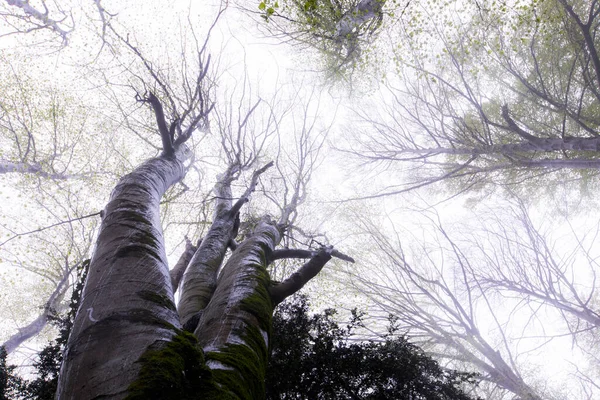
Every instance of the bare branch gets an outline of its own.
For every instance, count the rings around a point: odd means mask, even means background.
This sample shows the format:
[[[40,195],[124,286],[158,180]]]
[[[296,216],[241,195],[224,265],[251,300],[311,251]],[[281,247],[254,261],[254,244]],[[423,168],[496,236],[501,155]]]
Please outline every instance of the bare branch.
[[[278,304],[286,298],[301,289],[304,285],[318,274],[324,266],[332,257],[333,247],[327,247],[321,249],[313,255],[309,261],[305,264],[294,274],[284,281],[269,288],[269,293],[274,305]]]
[[[244,193],[231,208],[230,212],[233,216],[238,213],[243,205],[249,201],[249,197],[254,191],[258,183],[258,179],[263,172],[264,172],[275,164],[271,161],[261,168],[255,171],[252,176],[250,183],[248,187]]]
[[[273,251],[270,258],[270,262],[281,259],[288,259],[292,258],[297,259],[304,259],[313,257],[318,254],[319,250],[288,249],[278,249]],[[331,256],[349,262],[353,263],[356,261],[351,257],[346,255],[332,248]]]
[[[151,92],[149,92],[148,97],[141,100],[149,103],[153,109],[156,118],[157,124],[161,138],[163,147],[162,155],[166,157],[170,157],[174,154],[175,148],[173,144],[171,133],[167,126],[162,105],[159,99]]]
[[[17,233],[0,243],[0,247],[13,240],[17,238],[35,233],[41,232],[55,227],[60,225],[69,224],[75,221],[79,221],[88,218],[96,216],[102,216],[102,211],[98,212],[79,217],[78,217],[63,221],[50,225],[30,231],[21,233]]]
[[[170,271],[171,284],[174,294],[177,290],[180,282],[186,270],[189,263],[201,242],[202,239],[199,240],[197,245],[195,247],[190,240],[186,236],[185,241],[185,248],[183,252],[175,266]]]

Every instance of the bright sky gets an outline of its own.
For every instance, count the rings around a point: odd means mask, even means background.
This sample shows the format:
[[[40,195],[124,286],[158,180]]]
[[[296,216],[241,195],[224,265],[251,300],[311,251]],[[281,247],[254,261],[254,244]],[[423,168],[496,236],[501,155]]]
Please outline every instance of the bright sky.
[[[428,230],[419,214],[408,210],[436,203],[440,193],[427,192],[420,198],[412,195],[361,202],[339,202],[352,197],[359,197],[389,183],[395,170],[358,175],[346,155],[330,151],[345,139],[348,131],[356,128],[352,106],[365,99],[349,98],[339,91],[320,86],[321,77],[313,72],[309,55],[279,40],[262,36],[256,28],[257,23],[232,5],[212,33],[210,44],[216,73],[220,75],[219,94],[242,88],[245,72],[253,95],[271,102],[277,90],[282,98],[299,91],[301,100],[310,96],[320,100],[320,108],[312,107],[309,114],[318,118],[322,127],[332,126],[326,145],[327,156],[315,173],[310,200],[306,206],[310,216],[304,222],[325,233],[340,250],[359,254],[370,249],[365,237],[356,232],[352,213],[372,214],[374,220],[390,231],[394,228],[427,240]],[[122,104],[128,108],[124,111],[136,117],[133,92],[124,86],[129,78],[108,51],[97,58],[98,43],[87,21],[95,10],[91,7],[85,10],[88,16],[78,14],[70,45],[59,53],[14,47],[16,37],[0,38],[0,48],[7,49],[0,57],[11,60],[19,73],[64,90],[93,107],[84,127],[89,136],[82,147],[101,153],[101,144],[93,142],[106,132],[112,132],[111,143],[117,148],[128,140],[123,120],[103,118],[115,110],[111,92],[100,84],[100,75],[80,63],[96,63],[105,67],[104,73],[118,96],[132,96]],[[186,18],[188,7],[196,34],[203,37],[218,8],[201,2],[191,2],[103,1],[104,8],[119,15],[115,19],[124,24],[121,33],[128,34],[150,58],[177,65],[181,40],[192,44]],[[18,261],[28,265],[40,257],[38,248],[29,253],[20,249],[36,248],[36,239],[23,238],[0,249],[10,261],[0,264],[0,302],[1,316],[0,340],[4,340],[36,312],[50,286],[40,287],[40,278],[16,268]],[[81,209],[93,212],[100,209],[108,196],[109,188],[115,177],[98,177],[97,192],[86,198],[84,188],[76,188],[75,200],[58,197],[35,203],[37,191],[30,192],[3,176],[1,215],[3,226],[18,232],[35,229],[44,222],[28,217],[31,209],[47,218],[64,217],[59,205],[66,200],[81,203]],[[555,391],[565,387],[573,368],[563,359],[581,360],[579,352],[568,345],[568,337],[554,340],[527,360],[545,371],[544,375],[551,378],[549,384]],[[458,233],[470,224],[476,225],[472,232],[481,227],[475,217],[483,208],[462,198],[438,206],[442,221]],[[342,286],[333,280],[340,275],[333,266],[310,290],[320,296],[318,302],[349,307],[356,301],[351,292],[345,304],[339,294]],[[106,165],[117,164],[118,170],[126,170],[148,156],[148,146],[129,146],[118,160],[109,157]],[[174,238],[167,243],[171,264],[175,262],[181,250],[182,238],[186,228],[178,225],[168,232]],[[218,172],[214,152],[200,148],[206,183]],[[300,121],[288,119],[280,128],[285,146],[290,146]],[[597,218],[589,216],[585,222],[572,222],[581,233],[598,225]],[[491,323],[486,325],[486,311],[482,311],[483,330],[493,337],[497,335]],[[540,210],[532,216],[540,225],[552,215]],[[359,261],[354,267],[362,274],[370,274],[370,267]],[[512,330],[525,325],[524,316],[513,318]],[[536,339],[524,345],[514,342],[519,352],[541,341]],[[561,222],[555,238],[569,232]],[[84,226],[75,235],[89,234],[92,226]],[[48,247],[60,247],[60,241],[50,237]],[[385,101],[387,94],[375,93],[374,98]],[[564,246],[573,237],[555,241]],[[45,342],[41,340],[28,346],[38,348]],[[18,357],[32,353],[24,350]],[[594,259],[599,256],[595,252],[589,256]],[[381,60],[382,66],[392,60]],[[32,198],[22,198],[28,192]],[[553,313],[547,319],[557,319]],[[553,328],[544,326],[546,333]]]

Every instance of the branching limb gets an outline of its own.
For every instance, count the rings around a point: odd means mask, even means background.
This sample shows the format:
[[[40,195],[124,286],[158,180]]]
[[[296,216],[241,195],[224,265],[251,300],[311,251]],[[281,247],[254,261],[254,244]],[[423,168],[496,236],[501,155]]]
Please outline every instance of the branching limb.
[[[6,3],[11,6],[21,9],[24,15],[20,16],[16,14],[10,16],[22,20],[34,27],[24,31],[25,33],[31,31],[39,29],[48,29],[53,31],[61,37],[65,47],[68,43],[68,36],[74,27],[67,27],[63,20],[70,19],[72,24],[74,24],[72,15],[59,9],[59,12],[62,13],[62,19],[51,18],[49,15],[50,12],[44,2],[40,3],[44,6],[44,11],[41,11],[32,6],[28,0],[6,0]]]
[[[137,97],[139,101],[146,102],[150,104],[154,112],[162,141],[163,149],[162,155],[166,157],[173,156],[175,148],[174,147],[170,129],[167,126],[162,105],[159,99],[151,92],[149,92],[148,96],[144,98]]]
[[[508,107],[507,105],[502,105],[502,117],[507,123],[511,131],[517,134],[532,144],[538,144],[541,138],[532,135],[524,130],[518,126],[514,120],[510,117]]]
[[[274,306],[280,303],[286,298],[299,290],[309,281],[319,273],[327,262],[332,258],[333,247],[324,247],[318,251],[315,255],[296,272],[284,281],[269,288],[269,293]]]
[[[272,161],[267,164],[253,173],[252,178],[250,184],[244,193],[232,207],[230,211],[230,215],[234,215],[238,213],[243,205],[244,204],[249,201],[249,198],[251,194],[255,189],[258,182],[258,179],[261,174],[274,165]]]
[[[54,313],[61,299],[69,287],[69,278],[73,270],[74,270],[81,264],[77,264],[71,267],[67,264],[65,267],[61,278],[56,285],[45,304],[41,313],[37,318],[25,326],[18,329],[18,332],[13,335],[0,346],[5,348],[6,352],[9,354],[16,349],[23,343],[29,339],[39,334],[46,325],[48,320],[48,317]]]
[[[292,258],[299,259],[304,259],[313,257],[317,255],[319,251],[299,249],[278,249],[272,253],[270,258],[270,262],[281,259],[288,259]],[[353,263],[356,261],[351,257],[346,255],[332,248],[331,256],[349,262]]]
[[[171,285],[172,283],[173,293],[175,293],[183,276],[188,265],[192,257],[196,251],[198,247],[193,245],[191,241],[186,237],[186,246],[184,251],[180,257],[174,268],[170,271]],[[201,238],[198,242],[198,246],[202,240]]]

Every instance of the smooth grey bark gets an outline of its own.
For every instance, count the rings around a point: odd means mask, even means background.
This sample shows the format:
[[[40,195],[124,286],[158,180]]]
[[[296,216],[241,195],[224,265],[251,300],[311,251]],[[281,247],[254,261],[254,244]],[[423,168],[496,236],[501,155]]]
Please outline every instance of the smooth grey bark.
[[[248,318],[248,311],[243,309],[242,303],[256,293],[260,280],[266,276],[267,259],[281,239],[282,231],[275,223],[267,219],[262,221],[251,236],[239,245],[223,268],[219,281],[218,287],[201,317],[199,325],[195,332],[201,346],[207,351],[217,351],[228,343],[236,343],[240,338],[238,320]],[[257,326],[259,321],[252,321],[252,326]],[[265,281],[263,285],[269,283]]]
[[[57,398],[78,400],[100,398],[106,399],[123,398],[128,387],[137,376],[141,366],[136,362],[150,346],[159,348],[174,337],[174,328],[180,327],[179,319],[172,300],[173,295],[160,222],[159,203],[162,196],[169,187],[183,178],[185,171],[183,163],[190,155],[186,145],[180,145],[171,157],[160,157],[149,160],[121,179],[115,188],[107,205],[78,311],[65,353],[58,386]]]
[[[202,314],[197,328],[194,333],[205,353],[208,367],[214,371],[214,378],[224,391],[235,398],[241,394],[229,384],[236,381],[236,386],[242,387],[249,398],[261,399],[265,396],[264,380],[268,358],[271,319],[273,311],[273,303],[268,292],[270,281],[266,268],[269,255],[282,238],[282,228],[268,219],[263,219],[250,237],[243,241],[230,257],[220,274],[217,287],[209,303]]]
[[[197,367],[210,369],[211,373],[201,378],[206,380],[207,389],[227,398],[265,398],[264,376],[266,372],[272,313],[275,304],[298,290],[319,271],[334,254],[343,259],[351,259],[330,247],[315,251],[299,252],[311,260],[288,280],[280,284],[271,281],[266,268],[273,259],[273,251],[281,240],[285,226],[265,217],[238,246],[229,245],[237,233],[239,211],[256,187],[260,175],[274,163],[268,164],[254,173],[248,188],[236,202],[232,202],[230,184],[237,170],[232,166],[220,177],[215,189],[218,199],[213,224],[186,268],[179,265],[174,269],[185,269],[189,282],[181,285],[182,299],[192,299],[181,306],[192,313],[192,323],[184,326],[173,303],[173,280],[178,275],[168,271],[159,220],[159,200],[165,190],[183,176],[183,156],[177,150],[173,157],[162,156],[149,161],[121,180],[115,189],[106,210],[80,306],[66,351],[57,395],[58,399],[120,399],[127,396],[131,383],[138,382],[141,366],[140,357],[149,350],[161,350],[181,333],[182,327],[193,332],[205,354],[206,364]],[[189,242],[178,264],[183,264],[194,249]],[[226,264],[221,268],[228,247],[234,249]],[[291,207],[285,206],[285,216],[289,217]],[[297,205],[299,200],[296,193],[292,204]]]
[[[234,227],[236,219],[236,213],[231,213],[232,199],[231,183],[237,170],[235,167],[229,167],[225,173],[220,176],[214,190],[217,200],[212,224],[207,233],[204,237],[186,269],[182,279],[178,309],[182,325],[188,330],[193,331],[197,322],[197,314],[206,307],[216,287],[217,274],[227,250],[229,241],[234,239]]]
[[[337,22],[335,35],[339,40],[344,40],[362,25],[370,20],[381,17],[383,4],[385,0],[361,0],[353,9],[348,12]]]
[[[28,173],[35,174],[42,177],[60,180],[67,179],[74,176],[64,174],[56,173],[51,173],[43,170],[39,164],[33,164],[22,162],[15,162],[7,160],[0,160],[0,174],[17,173]]]
[[[306,263],[296,272],[284,281],[278,284],[272,285],[268,289],[272,301],[274,305],[280,304],[283,300],[299,290],[309,281],[317,275],[328,261],[332,258],[333,248],[323,248],[313,254],[311,259]]]
[[[48,315],[48,311],[45,309],[38,317],[24,327],[18,329],[17,333],[14,334],[2,344],[0,346],[5,348],[8,355],[17,348],[23,343],[29,339],[40,333],[45,326],[47,322]]]
[[[180,258],[172,270],[170,271],[171,285],[174,294],[176,292],[183,276],[191,259],[197,250],[197,246],[194,246],[190,240],[186,236],[186,243],[184,251],[180,257]]]
[[[242,206],[248,201],[251,194],[255,189],[260,175],[274,164],[270,163],[254,172],[249,186],[242,196],[233,205],[232,198],[231,184],[240,170],[240,165],[232,164],[219,178],[214,190],[217,199],[213,222],[189,264],[183,277],[181,296],[178,306],[181,322],[187,330],[194,331],[198,322],[201,313],[211,299],[217,284],[217,275],[228,248],[232,247],[239,227],[239,212]],[[233,248],[238,247],[235,243]]]
[[[281,301],[300,289],[321,270],[334,254],[345,260],[352,259],[329,247],[314,251],[297,251],[292,257],[312,258],[300,270],[285,281],[281,283],[271,281],[267,268],[271,261],[276,247],[280,243],[284,230],[284,226],[264,216],[254,230],[233,252],[219,275],[216,288],[208,304],[201,314],[197,327],[194,333],[205,353],[207,365],[214,373],[213,377],[215,381],[227,394],[244,398],[260,399],[265,397],[264,381],[269,354],[269,347],[271,332],[271,319],[274,307]],[[238,387],[244,388],[244,395],[240,394]],[[231,386],[231,382],[235,382],[235,386]]]

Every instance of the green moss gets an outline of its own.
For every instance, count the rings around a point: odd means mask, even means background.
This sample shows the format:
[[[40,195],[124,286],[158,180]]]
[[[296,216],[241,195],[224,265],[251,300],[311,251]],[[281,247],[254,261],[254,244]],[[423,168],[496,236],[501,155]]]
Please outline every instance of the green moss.
[[[143,299],[160,305],[171,310],[176,311],[176,307],[174,303],[171,298],[166,295],[157,293],[153,291],[147,290],[137,291],[138,296]]]
[[[150,349],[141,356],[138,362],[142,364],[138,379],[129,386],[127,400],[135,400],[160,399],[164,400],[219,399],[234,399],[219,389],[212,379],[212,373],[205,365],[202,351],[197,345],[197,341],[192,334],[176,329],[177,333],[170,342],[160,349]]]
[[[271,338],[273,306],[267,289],[270,283],[270,278],[265,268],[266,259],[252,266],[254,271],[248,277],[256,286],[253,294],[241,302],[240,308],[249,319],[242,324],[243,329],[235,333],[243,340],[244,344],[229,344],[219,351],[205,354],[207,360],[222,363],[226,369],[216,368],[212,370],[206,366],[202,352],[192,334],[177,329],[174,339],[159,348],[149,350],[138,360],[142,365],[139,377],[129,388],[128,399],[166,399],[257,400],[265,398],[265,375],[268,359],[269,349],[263,336],[264,331]],[[168,300],[153,292],[142,291],[137,294],[147,300],[162,304]],[[261,256],[269,250],[266,245],[261,244],[262,249]]]
[[[256,270],[257,274],[256,279],[258,284],[255,289],[255,293],[245,299],[241,303],[241,308],[256,317],[259,322],[259,325],[261,329],[269,333],[269,338],[270,336],[272,323],[273,309],[273,305],[267,288],[270,283],[270,277],[265,268],[261,266],[257,266]]]
[[[255,317],[259,324],[256,326],[248,320],[243,331],[236,332],[245,344],[229,344],[217,352],[206,353],[206,359],[217,361],[235,368],[235,370],[217,369],[213,370],[214,380],[240,399],[249,400],[265,398],[265,375],[270,351],[260,330],[267,332],[269,339],[271,335],[273,306],[266,287],[270,281],[269,276],[264,267],[256,264],[256,279],[258,283],[254,294],[242,301],[240,308]]]
[[[240,344],[229,344],[225,348],[218,352],[207,353],[207,359],[221,362],[226,365],[235,365],[236,370],[218,369],[211,370],[215,381],[238,399],[247,400],[265,399],[265,376],[266,366],[261,358],[248,346]]]

